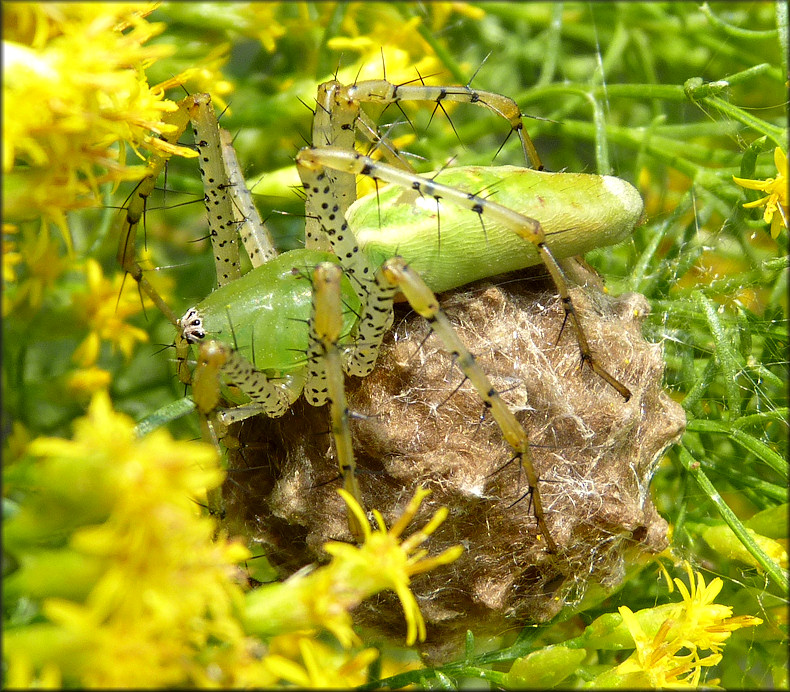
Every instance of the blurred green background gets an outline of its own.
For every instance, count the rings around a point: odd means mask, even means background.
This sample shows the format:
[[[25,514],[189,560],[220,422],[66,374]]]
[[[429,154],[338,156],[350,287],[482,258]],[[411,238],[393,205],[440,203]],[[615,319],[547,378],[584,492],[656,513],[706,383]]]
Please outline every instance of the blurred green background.
[[[734,633],[713,676],[726,688],[786,686],[787,565],[777,563],[746,528],[787,548],[787,226],[772,237],[762,210],[741,206],[764,195],[738,187],[731,178],[776,179],[775,147],[787,152],[787,9],[783,3],[599,3],[280,3],[260,4],[165,3],[148,19],[168,24],[156,41],[177,44],[179,52],[148,70],[149,83],[161,82],[209,55],[229,54],[215,96],[230,104],[221,124],[235,135],[238,155],[262,213],[284,249],[300,245],[302,202],[290,188],[295,182],[293,155],[308,139],[316,85],[338,73],[343,81],[382,76],[382,59],[391,82],[428,79],[445,84],[465,83],[513,97],[527,116],[526,125],[547,169],[614,174],[636,184],[646,201],[647,221],[627,242],[588,255],[612,292],[641,291],[654,309],[645,326],[646,337],[665,347],[667,389],[685,408],[690,424],[681,444],[669,451],[652,484],[657,507],[672,525],[675,552],[711,578],[721,576],[725,585],[718,601],[765,620],[763,625]],[[55,300],[36,313],[3,322],[4,427],[21,422],[31,435],[66,434],[71,419],[83,412],[84,400],[65,393],[71,354],[83,335],[51,328],[63,313]],[[148,264],[168,279],[171,303],[178,314],[212,289],[213,261],[206,246],[201,185],[192,160],[173,161],[145,220]],[[447,163],[522,164],[522,154],[514,137],[494,156],[508,133],[506,122],[472,107],[448,106],[452,125],[441,111],[406,105],[403,113],[394,108],[370,114],[415,157],[416,167],[427,171]],[[111,394],[116,407],[138,420],[184,394],[173,375],[171,355],[152,344],[142,344],[129,362],[104,350],[99,364],[112,373]],[[97,257],[107,274],[113,273],[120,207],[131,186],[106,199],[108,207],[69,215],[76,255]],[[666,590],[650,567],[595,609],[540,633],[537,643],[552,643],[573,635],[599,614],[626,603],[633,611],[657,604]],[[150,311],[134,323],[151,333],[153,344],[172,343],[171,325]],[[171,424],[178,436],[197,436],[197,425],[189,416]],[[54,290],[70,291],[66,278]]]

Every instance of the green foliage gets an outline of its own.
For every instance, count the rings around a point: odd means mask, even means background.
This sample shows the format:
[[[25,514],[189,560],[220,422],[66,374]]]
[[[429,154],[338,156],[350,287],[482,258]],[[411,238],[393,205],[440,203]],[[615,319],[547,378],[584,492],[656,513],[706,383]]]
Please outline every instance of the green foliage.
[[[587,259],[604,275],[610,292],[639,291],[652,303],[645,333],[665,348],[667,388],[686,410],[689,427],[680,445],[669,451],[652,484],[657,507],[673,526],[676,553],[724,580],[719,602],[733,606],[735,613],[759,616],[765,624],[733,634],[714,673],[724,687],[781,687],[787,662],[785,613],[788,591],[784,532],[788,482],[787,227],[772,239],[761,209],[742,208],[762,195],[738,186],[732,176],[755,180],[777,178],[774,148],[787,149],[787,11],[785,3],[588,3],[481,3],[482,17],[462,12],[445,14],[444,4],[272,4],[273,22],[255,23],[240,6],[178,3],[161,7],[151,18],[169,25],[157,41],[179,44],[180,52],[150,68],[149,83],[162,81],[229,44],[230,59],[222,72],[233,85],[223,126],[237,134],[236,147],[262,212],[268,219],[283,249],[298,246],[304,204],[288,187],[296,182],[291,161],[309,131],[314,87],[346,67],[352,80],[362,62],[379,69],[381,47],[389,79],[420,79],[412,67],[428,56],[442,83],[466,83],[513,97],[531,119],[525,122],[547,169],[617,175],[636,184],[646,201],[646,224],[617,248],[591,252]],[[67,318],[78,279],[68,271],[59,277],[43,307],[4,324],[4,426],[22,422],[29,436],[63,433],[82,407],[78,398],[64,396],[73,352],[83,337]],[[472,638],[465,659],[436,669],[412,671],[370,686],[417,684],[456,685],[470,676],[499,685],[518,684],[528,655],[548,656],[544,647],[575,637],[593,620],[625,603],[634,613],[666,599],[650,568],[634,575],[619,592],[567,621],[526,629],[475,654]],[[167,192],[154,204],[146,224],[154,265],[170,267],[176,311],[195,303],[212,289],[212,260],[203,243],[192,242],[205,232],[199,179],[191,161],[176,161],[168,171]],[[503,144],[507,126],[471,107],[449,107],[452,128],[442,113],[419,108],[389,109],[378,122],[400,122],[390,136],[409,135],[411,121],[420,137],[406,147],[424,171],[445,164],[491,164],[523,164],[517,140]],[[113,375],[109,390],[117,408],[139,419],[183,395],[166,361],[150,345],[138,347],[129,363],[105,347],[98,362]],[[107,209],[73,213],[68,219],[78,257],[98,259],[108,274],[113,268],[118,216]],[[161,343],[171,343],[170,326],[151,310],[142,325]],[[588,658],[557,683],[592,680],[595,668]],[[622,660],[615,651],[602,651],[595,665],[612,665]],[[188,415],[177,433],[198,435]],[[555,665],[573,667],[575,653]]]

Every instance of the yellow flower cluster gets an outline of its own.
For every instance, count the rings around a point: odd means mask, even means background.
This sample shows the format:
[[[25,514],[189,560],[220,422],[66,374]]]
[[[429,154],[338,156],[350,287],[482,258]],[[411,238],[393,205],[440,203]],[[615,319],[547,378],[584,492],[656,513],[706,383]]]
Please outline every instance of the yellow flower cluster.
[[[113,411],[107,393],[96,393],[86,417],[76,421],[74,439],[39,438],[27,444],[27,454],[16,451],[4,488],[15,509],[3,528],[4,549],[17,565],[4,583],[7,604],[28,600],[41,609],[40,621],[6,628],[4,642],[8,686],[52,685],[117,686],[267,686],[279,681],[340,686],[362,683],[376,650],[352,651],[359,641],[351,626],[350,611],[364,599],[387,588],[395,590],[404,606],[408,644],[425,637],[425,625],[409,584],[410,577],[458,558],[460,545],[431,558],[421,546],[447,516],[444,507],[420,530],[403,540],[402,534],[416,514],[427,491],[419,490],[390,530],[376,513],[379,530],[371,530],[360,506],[346,493],[343,497],[364,528],[364,544],[355,546],[333,542],[325,547],[333,557],[329,564],[281,583],[266,585],[244,595],[243,574],[237,565],[251,555],[245,546],[218,533],[214,520],[199,511],[209,491],[220,484],[224,476],[212,447],[199,442],[176,442],[162,429],[136,439],[132,420]],[[314,640],[319,631],[333,632],[340,646],[333,648]]]
[[[59,226],[67,243],[71,242],[64,211],[97,204],[100,184],[140,178],[145,168],[126,166],[124,147],[156,149],[162,146],[158,136],[163,133],[162,114],[175,110],[175,103],[164,98],[164,87],[182,84],[187,75],[174,78],[168,85],[148,86],[143,71],[154,62],[175,52],[169,45],[145,45],[165,28],[163,24],[150,24],[144,17],[155,8],[152,3],[8,3],[3,5],[3,126],[4,217],[18,221],[41,218]]]
[[[349,3],[343,17],[342,32],[327,42],[327,47],[341,55],[351,53],[359,56],[355,63],[338,71],[338,80],[350,83],[355,80],[380,79],[384,68],[387,79],[395,83],[409,83],[419,79],[428,84],[446,83],[446,71],[434,48],[425,36],[442,29],[454,12],[477,19],[484,15],[484,10],[464,3],[431,3],[425,6],[426,17],[414,16],[404,20],[397,6],[383,3]],[[401,104],[407,111],[414,107],[408,104]],[[453,105],[448,103],[444,106],[452,110]],[[429,24],[431,28],[425,31],[424,24]]]
[[[536,650],[516,661],[504,680],[506,686],[557,687],[562,682],[571,687],[569,680],[573,677],[586,682],[583,686],[598,689],[638,689],[697,688],[702,680],[702,669],[717,665],[721,660],[724,646],[733,631],[762,624],[762,619],[747,615],[732,617],[732,607],[713,602],[724,584],[719,577],[707,585],[701,574],[693,572],[686,562],[689,583],[688,587],[679,579],[674,580],[683,598],[680,603],[670,603],[634,612],[626,606],[619,607],[618,613],[607,613],[596,618],[580,636]],[[603,670],[593,655],[596,650],[611,651],[634,651],[626,659]],[[674,590],[672,581],[662,566],[670,591]],[[704,684],[714,686],[716,682],[708,679]]]
[[[373,510],[380,530],[372,531],[359,504],[345,491],[339,491],[362,528],[365,540],[358,546],[341,543],[328,543],[324,548],[333,558],[329,564],[307,575],[298,574],[285,582],[259,589],[248,596],[247,621],[251,630],[262,635],[285,630],[326,629],[333,633],[344,647],[349,647],[358,641],[351,627],[350,611],[366,598],[385,589],[393,589],[401,600],[407,625],[406,644],[425,639],[425,624],[414,596],[409,588],[410,577],[456,560],[464,550],[458,545],[434,557],[426,557],[427,551],[419,548],[445,519],[447,508],[441,508],[424,528],[402,541],[400,536],[416,514],[428,491],[419,488],[407,508],[392,528],[388,530],[381,515]]]
[[[249,666],[260,666],[254,654],[258,642],[245,635],[238,616],[244,602],[238,563],[250,554],[240,543],[216,536],[214,520],[202,515],[198,502],[205,501],[206,491],[217,486],[224,478],[213,449],[200,442],[175,442],[162,430],[136,440],[132,420],[113,411],[107,394],[96,394],[87,417],[76,422],[74,439],[38,438],[29,445],[30,467],[18,461],[17,480],[5,489],[19,499],[19,511],[4,527],[4,544],[21,566],[7,581],[7,596],[39,597],[45,622],[6,630],[4,644],[9,686],[24,686],[56,676],[60,683],[93,686],[136,686],[234,684],[236,674],[249,675]]]
[[[49,293],[69,264],[56,243],[51,240],[49,232],[33,224],[25,224],[21,229],[13,224],[3,224],[3,289],[2,316],[6,316],[16,309],[35,312],[41,307],[45,296]]]
[[[148,337],[146,332],[124,322],[125,318],[139,312],[142,306],[141,301],[136,293],[122,293],[123,276],[116,273],[114,281],[109,281],[104,277],[98,262],[89,258],[86,263],[87,286],[85,291],[74,294],[74,307],[82,322],[90,328],[90,333],[73,354],[72,359],[84,368],[92,366],[98,358],[101,339],[108,340],[114,347],[117,345],[127,359],[131,357],[136,342],[146,342]]]
[[[761,619],[747,615],[732,617],[732,607],[713,603],[723,585],[721,578],[716,578],[707,586],[701,573],[695,575],[686,563],[689,580],[689,588],[679,579],[673,579],[683,598],[682,602],[661,606],[634,614],[627,606],[620,606],[619,611],[636,647],[634,653],[616,668],[606,682],[617,681],[619,687],[636,687],[659,688],[670,686],[677,687],[698,687],[702,669],[720,663],[724,644],[734,630],[761,624]],[[649,622],[661,622],[653,637],[646,633],[643,625]],[[701,652],[711,651],[707,656],[699,656]]]
[[[270,651],[263,663],[275,680],[308,689],[338,689],[355,687],[368,681],[368,667],[379,657],[379,652],[371,647],[350,656],[346,651],[340,651],[312,637],[299,634],[289,634],[277,637],[271,642]]]
[[[445,28],[454,13],[476,20],[481,19],[485,14],[484,9],[461,2],[442,2],[430,3],[424,7],[425,17],[415,16],[405,19],[395,4],[358,2],[349,3],[343,16],[342,29],[338,36],[329,40],[328,47],[338,52],[349,51],[360,54],[360,63],[370,63],[368,69],[378,70],[382,64],[386,65],[387,78],[395,82],[414,80],[418,73],[424,77],[432,76],[443,69],[443,65],[426,37]],[[428,31],[420,31],[425,24]],[[380,77],[363,76],[363,79]]]
[[[774,161],[777,171],[776,177],[763,180],[744,179],[733,176],[734,182],[747,189],[757,190],[768,194],[760,199],[743,204],[743,208],[750,208],[765,207],[763,218],[765,223],[770,224],[772,238],[778,238],[781,228],[788,229],[788,188],[787,155],[777,146],[774,151]]]

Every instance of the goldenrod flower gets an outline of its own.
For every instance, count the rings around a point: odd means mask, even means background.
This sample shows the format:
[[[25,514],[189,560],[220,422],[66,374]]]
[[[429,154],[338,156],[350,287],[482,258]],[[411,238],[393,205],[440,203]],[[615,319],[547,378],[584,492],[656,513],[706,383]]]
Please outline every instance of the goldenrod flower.
[[[769,194],[761,199],[743,204],[743,208],[753,208],[765,206],[763,220],[771,225],[771,234],[773,238],[777,238],[783,225],[786,230],[788,226],[788,188],[787,159],[785,153],[777,146],[774,151],[774,160],[777,171],[777,177],[763,180],[744,179],[733,176],[734,182],[747,189],[758,190]]]
[[[384,4],[350,3],[343,18],[342,31],[328,40],[327,47],[339,53],[357,53],[359,57],[355,65],[340,70],[339,79],[348,83],[358,79],[381,79],[382,64],[386,66],[386,78],[395,83],[405,83],[424,75],[427,83],[437,83],[427,78],[435,78],[442,73],[444,66],[435,53],[433,48],[419,33],[418,28],[423,22],[423,18],[417,15],[405,20],[396,7]],[[435,32],[442,29],[450,14],[445,4],[440,11],[432,3],[426,6],[426,10],[436,21],[431,21],[431,31]]]
[[[93,366],[86,368],[77,370],[70,374],[67,380],[67,388],[71,394],[78,398],[83,398],[86,394],[92,395],[99,391],[108,389],[111,383],[112,375],[109,371]]]
[[[698,687],[702,667],[716,665],[721,659],[721,654],[713,654],[700,660],[696,651],[685,655],[677,655],[682,646],[677,640],[668,640],[668,634],[674,621],[667,619],[652,639],[644,633],[640,624],[633,612],[625,606],[621,606],[619,611],[634,640],[635,652],[614,670],[614,674],[620,678],[620,686],[637,688]]]
[[[13,309],[15,301],[8,295],[17,279],[16,269],[23,261],[22,255],[18,249],[18,243],[17,236],[19,228],[13,224],[3,223],[2,230],[2,279],[3,283],[2,300],[2,316],[6,317]]]
[[[697,649],[710,650],[716,653],[721,652],[724,642],[734,630],[763,623],[761,619],[751,616],[732,617],[732,607],[714,603],[714,600],[721,590],[723,583],[717,576],[707,587],[701,573],[696,573],[696,583],[690,565],[685,564],[689,579],[689,588],[677,577],[674,581],[683,597],[681,616],[677,620],[676,629],[670,633],[682,641],[682,645],[693,650]]]
[[[44,298],[68,266],[68,262],[63,256],[60,244],[50,237],[44,223],[39,230],[27,225],[22,228],[20,235],[17,228],[7,223],[4,227],[3,258],[3,317],[15,310],[36,311],[41,307]]]
[[[446,518],[447,508],[441,508],[422,530],[401,541],[401,534],[414,517],[428,491],[419,489],[402,515],[389,531],[381,515],[373,510],[380,529],[372,531],[361,507],[347,492],[339,491],[363,530],[364,544],[357,546],[344,543],[329,543],[324,547],[333,558],[330,563],[308,574],[298,573],[283,583],[263,587],[249,594],[246,612],[248,628],[259,634],[310,629],[324,629],[333,633],[344,647],[349,647],[358,640],[351,627],[350,611],[364,599],[383,590],[394,589],[402,604],[407,625],[407,645],[425,637],[425,624],[414,596],[409,589],[410,576],[456,560],[464,549],[455,546],[434,557],[426,558],[426,551],[418,548]]]
[[[266,51],[271,54],[276,50],[276,41],[287,33],[287,28],[280,23],[279,16],[282,3],[272,2],[252,3],[245,9],[245,14],[249,14],[250,20],[244,34],[253,36],[258,39]],[[300,5],[300,9],[308,15],[304,7]]]
[[[452,14],[456,13],[461,16],[474,21],[481,21],[485,16],[485,9],[465,2],[434,2],[424,9],[430,13],[430,27],[432,32],[436,32],[446,27]]]
[[[629,658],[615,668],[600,675],[595,681],[595,686],[638,687],[656,688],[667,687],[695,687],[699,684],[702,668],[715,665],[721,660],[724,643],[734,630],[761,624],[763,620],[750,616],[732,617],[732,607],[713,603],[724,583],[717,577],[707,586],[702,575],[693,573],[690,566],[686,564],[689,580],[689,588],[679,579],[674,580],[683,598],[682,603],[674,603],[643,610],[635,613],[625,606],[618,608],[623,625],[612,628],[594,622],[587,630],[599,629],[612,648],[622,648],[620,627],[626,629],[634,643],[635,651]],[[595,645],[594,634],[587,639],[589,645]],[[705,651],[711,651],[706,657],[699,654]]]
[[[3,129],[4,212],[6,218],[25,220],[41,218],[60,227],[68,245],[71,241],[65,211],[97,204],[100,183],[138,179],[146,173],[143,166],[129,167],[125,161],[125,148],[173,151],[173,147],[159,138],[173,128],[162,123],[163,114],[176,110],[176,104],[164,97],[164,87],[148,85],[143,71],[154,62],[175,52],[173,45],[145,45],[165,28],[163,24],[150,23],[144,18],[155,6],[149,3],[9,3],[3,5],[4,34]],[[180,75],[170,80],[170,84],[183,84],[188,75]],[[186,148],[175,148],[186,155],[193,154]]]
[[[16,225],[7,223],[2,223],[2,241],[3,245],[2,250],[2,272],[4,284],[9,284],[14,282],[15,278],[15,269],[18,264],[22,262],[22,258],[17,249],[17,235],[19,230]]]
[[[380,655],[376,649],[368,648],[350,656],[346,651],[339,651],[313,638],[300,635],[282,635],[272,640],[269,653],[262,663],[279,682],[287,682],[302,688],[325,689],[339,689],[356,687],[368,681],[367,668]]]
[[[429,571],[440,565],[452,562],[462,555],[462,546],[455,546],[434,557],[426,558],[427,550],[418,549],[445,519],[449,510],[442,506],[422,529],[401,542],[400,536],[415,516],[423,500],[431,491],[419,488],[403,513],[388,532],[382,515],[376,510],[372,510],[380,530],[371,531],[363,510],[347,492],[339,490],[363,531],[365,543],[359,548],[346,543],[330,543],[325,546],[326,551],[335,557],[347,573],[350,581],[370,595],[389,588],[395,591],[401,602],[407,624],[407,645],[413,644],[418,637],[422,641],[426,637],[425,624],[415,598],[409,588],[410,577],[416,574]]]
[[[4,650],[9,680],[21,685],[53,681],[72,686],[127,687],[256,684],[267,684],[273,680],[260,663],[260,642],[245,635],[238,616],[243,599],[237,563],[250,555],[245,546],[216,534],[215,521],[201,514],[197,502],[224,479],[214,449],[200,442],[176,442],[162,429],[138,440],[132,420],[113,411],[107,393],[96,393],[86,417],[77,421],[73,439],[38,438],[27,447],[35,463],[26,468],[24,459],[11,492],[22,498],[16,515],[4,524],[4,547],[19,560],[20,568],[5,580],[7,600],[23,595],[37,603],[43,618],[37,623],[5,630]]]
[[[3,456],[4,462],[9,465],[23,456],[25,453],[31,440],[30,434],[23,424],[18,421],[13,421],[10,434],[6,436],[4,441]]]
[[[121,292],[125,277],[120,273],[116,273],[111,281],[105,278],[98,262],[90,258],[86,262],[87,286],[85,290],[74,294],[74,309],[78,320],[87,325],[91,331],[72,355],[73,360],[83,368],[91,367],[98,358],[101,341],[105,340],[111,343],[113,350],[118,347],[127,359],[131,357],[136,343],[147,341],[148,337],[147,332],[124,322],[127,317],[139,313],[142,309],[142,302],[137,292]]]

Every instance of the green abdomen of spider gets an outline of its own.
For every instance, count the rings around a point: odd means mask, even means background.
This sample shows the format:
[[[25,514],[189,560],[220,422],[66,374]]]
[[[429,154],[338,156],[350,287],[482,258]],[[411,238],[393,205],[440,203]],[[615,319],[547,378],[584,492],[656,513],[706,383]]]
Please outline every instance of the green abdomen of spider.
[[[514,232],[480,215],[397,186],[386,186],[352,204],[347,216],[360,246],[370,257],[375,267],[394,254],[402,255],[435,292],[442,292],[481,279],[539,264],[541,260],[534,244],[516,237]],[[546,172],[511,166],[493,167],[470,166],[447,169],[429,177],[436,181],[488,199],[539,221],[546,235],[546,243],[556,258],[579,255],[595,248],[616,244],[629,236],[643,214],[643,201],[637,190],[624,180],[609,176]]]
[[[319,251],[296,249],[285,253],[250,271],[238,279],[215,290],[195,307],[202,319],[207,339],[218,340],[235,348],[261,371],[271,375],[284,374],[304,366],[308,340],[307,324],[310,317],[313,289],[311,279],[312,271],[321,262],[338,262],[336,255]],[[343,325],[340,342],[348,336],[356,321],[360,308],[359,300],[345,276],[342,283]]]

